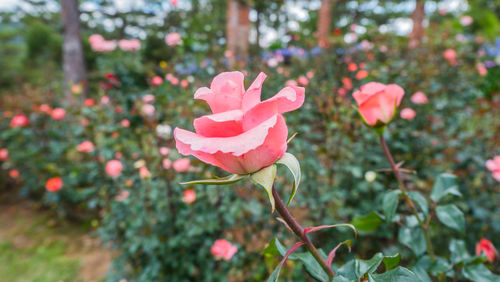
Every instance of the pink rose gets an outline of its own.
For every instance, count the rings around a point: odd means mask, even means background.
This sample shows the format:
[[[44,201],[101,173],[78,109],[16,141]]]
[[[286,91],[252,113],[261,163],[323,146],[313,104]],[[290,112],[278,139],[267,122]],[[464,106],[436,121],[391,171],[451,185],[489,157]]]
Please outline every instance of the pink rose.
[[[416,113],[413,109],[409,108],[406,108],[402,109],[400,114],[401,118],[402,118],[406,120],[411,120],[415,118],[416,114]]]
[[[123,167],[122,163],[118,160],[111,160],[106,163],[105,170],[108,175],[114,178],[119,176]]]
[[[81,125],[85,127],[88,126],[89,122],[88,119],[84,118],[81,120]]]
[[[298,85],[297,81],[293,80],[289,80],[285,82],[285,85],[290,87],[292,86],[296,86]]]
[[[375,82],[371,82],[360,87],[360,90],[353,93],[353,96],[359,106],[359,111],[367,124],[374,126],[379,122],[383,125],[391,121],[395,113],[395,108],[399,106],[404,95],[404,90],[399,86],[394,84],[386,85]]]
[[[144,104],[141,108],[142,113],[145,115],[150,116],[154,115],[155,111],[155,107],[153,105],[149,104]]]
[[[183,88],[187,88],[189,86],[189,82],[185,79],[182,79],[180,82],[180,86]]]
[[[179,33],[173,32],[166,35],[165,40],[168,46],[174,46],[179,44],[181,40],[181,35]]]
[[[23,115],[17,115],[13,117],[10,123],[10,125],[12,128],[23,127],[28,125],[29,121],[27,117]]]
[[[92,142],[88,141],[84,141],[77,146],[77,150],[80,152],[88,153],[93,151],[94,150],[94,146]]]
[[[6,148],[1,148],[0,151],[0,161],[4,161],[8,159],[8,149]]]
[[[39,111],[44,113],[46,114],[50,114],[52,110],[50,106],[46,104],[41,104],[39,107]]]
[[[194,98],[204,100],[209,104],[213,114],[200,117],[194,120],[195,133],[179,128],[175,129],[174,134],[178,151],[184,155],[192,155],[205,162],[221,168],[231,173],[240,174],[252,173],[272,164],[286,152],[288,130],[282,114],[299,108],[304,102],[305,92],[304,88],[293,86],[286,87],[269,100],[261,101],[261,88],[266,75],[261,72],[245,92],[244,85],[244,75],[240,72],[226,72],[218,75],[213,79],[210,88],[202,87],[196,91]]]
[[[366,78],[368,76],[368,72],[365,70],[361,70],[357,72],[355,76],[356,79],[360,80]]]
[[[63,119],[66,113],[65,109],[61,108],[56,108],[52,110],[51,117],[54,120],[59,120]]]
[[[175,161],[174,161],[172,166],[176,172],[185,172],[189,169],[190,165],[190,159],[188,158],[182,158]]]
[[[101,105],[102,104],[105,105],[109,104],[110,100],[111,99],[107,96],[103,96],[100,100]]]
[[[192,189],[188,189],[184,191],[183,196],[183,201],[188,204],[195,202],[196,198],[196,192]]]
[[[9,176],[14,179],[18,178],[18,177],[20,173],[17,169],[13,169],[9,171]]]
[[[486,76],[488,72],[484,64],[482,63],[478,63],[476,64],[476,68],[477,70],[479,75],[482,76]]]
[[[120,122],[122,127],[129,127],[130,125],[130,121],[126,119],[124,119]]]
[[[309,82],[309,80],[304,76],[300,76],[297,80],[298,84],[305,86],[307,86]]]
[[[483,252],[484,253],[490,262],[494,262],[498,256],[498,253],[492,242],[485,238],[482,238],[476,245],[476,255],[480,256]]]
[[[170,153],[170,149],[166,147],[161,147],[160,146],[159,151],[162,156],[166,156]]]
[[[416,104],[424,104],[428,103],[428,100],[426,95],[422,92],[417,92],[410,97],[411,101]]]
[[[178,3],[178,0],[170,0],[170,3],[173,5],[171,6],[177,7]]]
[[[490,160],[487,161],[486,164],[487,169],[491,171],[492,173],[493,178],[500,182],[500,156],[495,156],[494,159]]]
[[[90,44],[94,44],[101,41],[104,41],[103,35],[102,37],[100,34],[92,34],[89,38],[88,40]]]
[[[314,76],[314,72],[313,71],[309,71],[306,73],[306,77],[309,79],[312,79]]]
[[[163,168],[167,170],[171,168],[172,166],[172,161],[169,159],[163,159],[162,164]]]
[[[146,94],[148,95],[144,95],[142,98],[142,102],[145,103],[153,103],[155,100],[155,96],[151,94]]]
[[[356,64],[352,62],[348,64],[348,70],[349,72],[353,72],[357,70],[358,68]]]
[[[163,83],[163,79],[159,76],[154,76],[152,79],[152,84],[156,86],[161,85]]]
[[[125,190],[121,190],[119,194],[115,196],[115,200],[119,202],[122,202],[129,197],[130,193],[129,191]]]
[[[226,261],[231,259],[237,251],[237,247],[233,245],[228,241],[224,239],[219,239],[214,242],[214,243],[211,248],[211,252],[213,256],[217,259],[222,259],[226,260]]]
[[[465,15],[460,18],[460,23],[464,26],[468,26],[473,23],[473,19],[472,17],[468,15]]]
[[[116,49],[116,42],[114,41],[110,41],[102,39],[102,40],[91,42],[91,47],[93,51],[100,52],[108,52],[112,51]]]
[[[444,51],[443,56],[451,65],[455,65],[457,64],[456,59],[456,51],[452,49],[448,49]]]
[[[139,170],[139,174],[142,179],[149,178],[151,176],[150,171],[146,168],[148,167],[142,166]]]
[[[127,39],[121,39],[123,40],[119,40],[118,45],[123,51],[135,51],[139,50],[141,46],[141,42],[137,39],[125,40]]]

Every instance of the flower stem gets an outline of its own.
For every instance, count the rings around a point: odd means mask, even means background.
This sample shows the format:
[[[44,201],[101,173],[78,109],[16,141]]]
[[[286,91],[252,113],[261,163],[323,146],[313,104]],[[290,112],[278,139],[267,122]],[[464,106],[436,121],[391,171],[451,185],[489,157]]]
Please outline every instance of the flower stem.
[[[429,234],[428,227],[419,216],[418,211],[410,197],[408,195],[408,190],[405,186],[400,174],[398,166],[395,163],[391,153],[385,140],[382,134],[380,136],[380,142],[382,146],[385,155],[390,164],[392,170],[395,175],[397,180],[399,184],[399,189],[400,189],[407,204],[411,209],[417,220],[424,234],[427,246],[427,251],[430,257],[433,262],[435,261],[435,256]]]
[[[305,245],[307,249],[323,269],[328,275],[330,279],[336,275],[331,268],[327,264],[325,260],[321,255],[317,249],[312,243],[306,234],[304,234],[304,230],[302,227],[290,213],[289,211],[282,201],[273,184],[272,193],[275,201],[276,209],[283,219],[288,225],[293,232]]]

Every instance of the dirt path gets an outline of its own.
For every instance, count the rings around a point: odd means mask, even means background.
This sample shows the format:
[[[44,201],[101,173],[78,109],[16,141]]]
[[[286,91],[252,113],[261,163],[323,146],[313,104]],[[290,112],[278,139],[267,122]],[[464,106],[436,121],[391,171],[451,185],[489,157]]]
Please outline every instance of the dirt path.
[[[54,219],[51,213],[47,211],[42,211],[27,201],[11,201],[0,201],[0,274],[1,280],[8,281],[102,281],[113,257],[113,253],[102,246],[99,240],[92,234],[92,230],[86,230],[82,226],[59,220]]]

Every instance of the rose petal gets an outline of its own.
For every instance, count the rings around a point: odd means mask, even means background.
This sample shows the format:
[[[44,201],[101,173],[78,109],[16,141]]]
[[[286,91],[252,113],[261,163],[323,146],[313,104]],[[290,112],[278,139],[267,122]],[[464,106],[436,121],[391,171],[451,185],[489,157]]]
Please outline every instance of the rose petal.
[[[225,72],[216,76],[211,83],[210,89],[206,87],[203,87],[197,90],[194,96],[195,99],[201,99],[206,101],[209,105],[213,113],[217,113],[231,110],[240,109],[244,91],[244,75],[240,72]]]
[[[260,103],[261,99],[261,91],[262,85],[267,76],[265,73],[261,72],[246,91],[243,97],[242,107],[243,111],[246,111],[250,109],[259,103]]]
[[[226,137],[235,136],[243,133],[241,119],[242,121],[243,113],[241,110],[235,110],[209,115],[203,116],[194,120],[194,127],[197,134],[207,137]]]

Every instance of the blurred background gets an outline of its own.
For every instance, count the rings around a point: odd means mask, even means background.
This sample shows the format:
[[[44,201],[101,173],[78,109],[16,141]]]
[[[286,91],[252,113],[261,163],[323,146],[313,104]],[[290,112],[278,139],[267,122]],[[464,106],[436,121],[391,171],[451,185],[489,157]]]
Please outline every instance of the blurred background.
[[[348,222],[381,208],[382,193],[397,186],[391,175],[379,170],[387,167],[375,133],[364,126],[352,104],[351,92],[370,81],[399,84],[407,92],[400,108],[410,108],[414,114],[396,118],[389,128],[388,140],[397,160],[416,173],[407,176],[410,189],[428,195],[438,174],[446,172],[456,175],[463,198],[457,204],[465,215],[467,231],[463,234],[434,225],[437,253],[447,254],[449,236],[462,239],[472,254],[476,243],[484,236],[500,247],[500,185],[484,163],[500,154],[500,0],[270,0],[86,1],[0,0],[0,278],[7,281],[261,281],[267,278],[279,261],[261,253],[274,234],[289,246],[293,239],[272,215],[265,192],[242,182],[223,188],[200,186],[184,187],[177,183],[226,173],[177,153],[172,135],[173,127],[192,129],[192,119],[210,112],[204,103],[192,99],[195,89],[209,85],[213,77],[222,71],[239,70],[245,72],[247,87],[261,70],[268,75],[263,87],[263,97],[271,97],[286,85],[299,85],[306,88],[305,106],[286,115],[289,133],[299,132],[288,148],[300,161],[304,177],[291,211],[304,226]],[[412,264],[412,255],[391,225],[381,221],[365,230],[353,242],[353,252],[337,254],[338,265],[355,256],[368,258],[378,251],[402,253],[402,264]],[[229,261],[214,259],[210,250],[215,240],[225,238],[239,249]],[[327,250],[351,235],[348,230],[315,234],[312,238]],[[289,262],[281,277],[285,281],[305,281],[298,262]],[[290,193],[290,177],[280,169],[278,181],[282,193]],[[498,259],[489,266],[493,272],[500,273]]]

